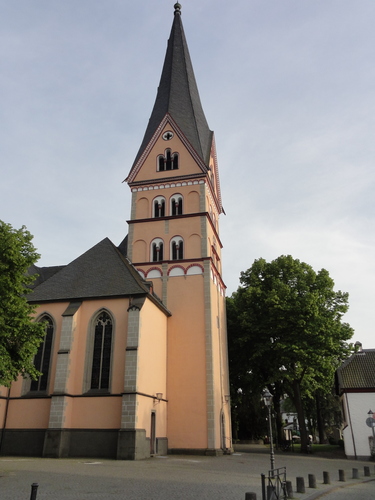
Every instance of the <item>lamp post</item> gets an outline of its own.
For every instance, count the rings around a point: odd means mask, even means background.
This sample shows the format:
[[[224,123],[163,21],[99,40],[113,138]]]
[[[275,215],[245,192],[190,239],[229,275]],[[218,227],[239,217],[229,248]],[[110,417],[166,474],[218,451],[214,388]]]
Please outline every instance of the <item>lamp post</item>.
[[[265,390],[263,394],[263,396],[264,402],[268,410],[269,431],[270,441],[270,455],[271,473],[272,478],[273,476],[273,471],[275,468],[274,450],[273,443],[272,427],[271,414],[272,397],[271,393],[267,390]]]

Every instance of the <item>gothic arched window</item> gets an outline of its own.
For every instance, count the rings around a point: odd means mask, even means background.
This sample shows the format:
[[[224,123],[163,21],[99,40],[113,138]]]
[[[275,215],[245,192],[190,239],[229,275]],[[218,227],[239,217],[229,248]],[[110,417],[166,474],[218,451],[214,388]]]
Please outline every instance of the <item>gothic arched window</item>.
[[[50,369],[52,348],[54,329],[54,325],[52,319],[49,315],[44,315],[38,320],[45,323],[45,336],[43,342],[39,345],[37,353],[34,358],[34,366],[42,375],[36,380],[31,380],[30,391],[46,391],[47,389]]]
[[[171,260],[179,260],[183,259],[184,250],[184,246],[183,239],[179,236],[175,236],[171,241]]]
[[[183,214],[183,200],[182,195],[178,194],[176,194],[171,197],[171,208],[170,213],[172,216],[181,215]]]
[[[158,197],[153,200],[153,216],[154,218],[163,217],[165,216],[165,198],[161,196]]]
[[[103,311],[98,316],[94,324],[94,340],[92,361],[91,378],[90,389],[109,389],[110,383],[111,354],[112,350],[112,335],[113,325],[111,317],[107,312]]]
[[[163,241],[159,238],[156,238],[151,244],[151,261],[154,262],[158,262],[163,260],[164,256],[164,245]]]

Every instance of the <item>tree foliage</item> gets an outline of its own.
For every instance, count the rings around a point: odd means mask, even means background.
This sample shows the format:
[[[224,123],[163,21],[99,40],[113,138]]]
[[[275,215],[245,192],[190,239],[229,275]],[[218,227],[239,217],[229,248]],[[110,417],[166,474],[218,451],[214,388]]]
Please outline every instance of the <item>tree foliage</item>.
[[[29,304],[26,297],[35,278],[28,274],[28,269],[36,262],[39,257],[32,243],[32,236],[24,226],[20,229],[14,229],[11,225],[0,221],[0,385],[8,385],[21,374],[28,374],[35,379],[39,374],[33,364],[33,358],[45,334],[44,325],[33,321],[32,316],[36,307]]]
[[[330,391],[335,370],[342,359],[346,357],[350,348],[346,342],[351,338],[353,331],[349,325],[341,321],[348,308],[348,294],[340,291],[334,291],[334,283],[325,269],[315,272],[311,266],[289,256],[281,256],[268,264],[264,259],[255,260],[251,268],[241,274],[240,281],[241,285],[228,301],[228,333],[232,349],[238,353],[241,368],[244,372],[254,374],[258,380],[259,384],[272,390],[272,386],[282,387],[283,391],[291,398],[297,410],[301,436],[302,450],[307,450],[307,434],[302,400],[307,397],[313,399],[317,390]]]

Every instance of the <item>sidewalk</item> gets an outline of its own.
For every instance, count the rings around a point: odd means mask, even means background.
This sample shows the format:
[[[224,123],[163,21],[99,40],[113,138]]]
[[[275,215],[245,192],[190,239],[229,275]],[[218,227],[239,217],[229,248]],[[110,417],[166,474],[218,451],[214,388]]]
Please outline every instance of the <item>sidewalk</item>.
[[[347,460],[344,455],[340,456],[331,455],[328,459],[325,454],[317,455],[302,455],[298,453],[275,451],[275,466],[276,468],[285,466],[287,471],[287,480],[292,482],[294,498],[302,500],[315,500],[324,496],[330,491],[335,490],[363,482],[373,482],[374,492],[375,499],[375,462],[365,461]],[[261,454],[265,454],[269,457],[270,452],[269,447],[262,445],[235,445],[235,453]],[[305,484],[305,494],[296,493],[296,477],[303,477]],[[316,479],[316,488],[309,488],[308,474],[314,475]],[[323,484],[323,472],[328,472],[330,477],[330,484]],[[358,469],[358,479],[353,479],[353,469]],[[365,477],[364,467],[369,468],[370,476]],[[345,481],[341,481],[339,470],[344,471],[344,475]],[[257,494],[258,500],[258,492],[254,490]]]
[[[219,457],[191,456],[177,456],[157,457],[138,462],[105,460],[65,459],[48,459],[5,457],[0,457],[0,500],[29,500],[32,483],[39,483],[37,500],[108,500],[186,500],[245,500],[245,492],[256,492],[257,500],[261,500],[261,473],[267,474],[270,464],[268,447],[252,445],[237,446],[234,455]],[[287,479],[292,482],[295,497],[304,500],[312,500],[332,488],[346,484],[339,481],[339,469],[345,470],[347,483],[358,482],[375,478],[375,471],[373,462],[349,461],[345,459],[332,459],[279,452],[275,452],[275,467],[287,467]],[[296,477],[305,477],[306,493],[302,495],[296,493]],[[308,489],[308,474],[315,474],[317,489]],[[323,485],[323,470],[330,473],[331,485]],[[360,479],[351,480],[353,467],[359,469]],[[372,475],[368,478],[363,477],[364,466],[369,466]]]

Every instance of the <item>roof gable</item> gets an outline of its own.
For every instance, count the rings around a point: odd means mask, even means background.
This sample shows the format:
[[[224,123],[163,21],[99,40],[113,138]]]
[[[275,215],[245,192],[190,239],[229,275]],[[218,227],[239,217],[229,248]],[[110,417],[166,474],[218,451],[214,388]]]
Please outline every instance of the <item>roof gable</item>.
[[[126,180],[129,185],[139,182],[164,180],[166,178],[172,178],[185,177],[189,175],[202,175],[206,176],[208,172],[208,168],[194,150],[176,123],[168,113],[162,121],[139,159],[134,165]],[[165,155],[168,148],[172,155],[176,152],[179,156],[179,167],[177,170],[161,171],[157,171],[157,165],[158,157]],[[164,134],[172,131],[172,139],[168,140],[163,140]]]

